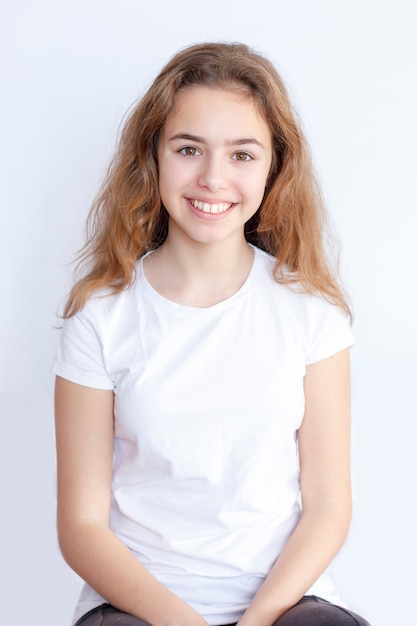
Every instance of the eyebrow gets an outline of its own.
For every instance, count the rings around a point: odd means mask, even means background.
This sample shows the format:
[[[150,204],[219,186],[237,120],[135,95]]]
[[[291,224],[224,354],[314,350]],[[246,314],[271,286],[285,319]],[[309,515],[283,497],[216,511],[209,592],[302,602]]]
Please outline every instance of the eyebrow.
[[[242,145],[255,144],[265,150],[265,146],[260,141],[255,138],[243,138],[239,139],[232,139],[226,140],[225,144],[228,146],[238,146]],[[202,137],[186,133],[178,133],[170,138],[169,141],[183,140],[190,141],[197,143],[206,144],[206,140]]]

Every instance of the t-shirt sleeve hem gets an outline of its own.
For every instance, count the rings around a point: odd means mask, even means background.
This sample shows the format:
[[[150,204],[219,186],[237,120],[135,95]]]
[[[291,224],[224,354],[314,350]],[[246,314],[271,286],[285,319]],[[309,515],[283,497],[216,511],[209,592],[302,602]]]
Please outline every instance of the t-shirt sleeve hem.
[[[114,390],[114,384],[110,379],[92,375],[86,375],[85,373],[81,373],[70,368],[66,367],[61,364],[54,364],[52,371],[55,375],[70,381],[71,382],[87,387],[104,390]]]
[[[347,340],[336,345],[328,346],[327,347],[323,346],[321,350],[315,353],[308,358],[305,365],[310,365],[332,356],[343,350],[352,348],[355,344],[355,340],[351,338]]]

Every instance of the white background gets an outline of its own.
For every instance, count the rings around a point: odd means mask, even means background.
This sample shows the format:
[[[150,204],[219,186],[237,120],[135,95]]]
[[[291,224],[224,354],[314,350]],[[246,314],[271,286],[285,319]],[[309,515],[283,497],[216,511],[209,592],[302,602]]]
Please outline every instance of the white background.
[[[344,598],[376,626],[411,623],[415,594],[416,530],[415,495],[416,384],[417,256],[416,68],[417,64],[416,2],[404,0],[247,0],[173,1],[109,0],[1,0],[1,77],[1,211],[0,234],[1,301],[0,313],[1,421],[1,521],[2,619],[3,623],[68,626],[81,583],[61,559],[55,537],[55,469],[53,421],[53,380],[50,370],[58,338],[56,315],[71,281],[70,261],[82,242],[85,216],[107,166],[124,113],[150,83],[163,64],[179,47],[205,40],[241,40],[261,50],[275,62],[285,78],[308,135],[332,219],[342,243],[342,269],[354,303],[357,344],[353,352],[355,514],[349,538],[333,569]]]

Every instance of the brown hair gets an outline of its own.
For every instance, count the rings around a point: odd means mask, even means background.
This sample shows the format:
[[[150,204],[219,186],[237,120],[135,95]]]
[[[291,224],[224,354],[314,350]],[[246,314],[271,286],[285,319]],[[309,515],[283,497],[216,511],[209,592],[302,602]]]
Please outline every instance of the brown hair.
[[[161,202],[158,186],[157,146],[159,134],[173,107],[179,90],[192,85],[242,89],[249,93],[270,127],[274,145],[272,166],[263,202],[256,213],[245,226],[245,235],[248,241],[276,257],[274,276],[277,281],[288,284],[299,282],[307,293],[319,293],[349,313],[348,303],[326,257],[324,246],[324,237],[327,221],[318,186],[314,175],[307,143],[292,108],[283,82],[272,64],[262,55],[240,43],[203,43],[186,48],[175,55],[162,70],[145,95],[130,114],[122,131],[118,148],[100,192],[92,207],[87,220],[87,242],[81,252],[77,268],[87,268],[70,292],[63,317],[70,317],[81,309],[90,295],[101,288],[110,288],[114,294],[130,285],[135,274],[136,261],[145,253],[158,247],[167,237],[168,215]]]

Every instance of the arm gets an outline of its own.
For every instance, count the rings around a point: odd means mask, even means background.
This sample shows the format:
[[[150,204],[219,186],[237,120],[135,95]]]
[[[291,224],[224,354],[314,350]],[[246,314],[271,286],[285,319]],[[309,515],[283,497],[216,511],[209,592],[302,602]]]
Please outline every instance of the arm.
[[[64,557],[70,566],[90,585],[110,603],[122,610],[140,618],[154,626],[207,626],[206,622],[197,612],[157,581],[139,562],[126,546],[114,534],[109,527],[113,454],[113,392],[81,386],[58,377],[56,381],[55,401],[58,480],[58,539]]]
[[[300,461],[300,475],[302,499],[302,512],[300,520],[288,542],[269,574],[240,621],[239,626],[270,626],[300,599],[330,563],[345,541],[351,518],[350,454],[350,378],[348,349],[333,356],[308,366],[304,384],[306,403],[304,419],[298,434]]]

